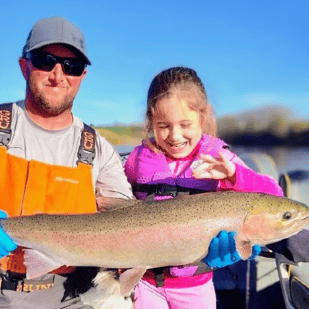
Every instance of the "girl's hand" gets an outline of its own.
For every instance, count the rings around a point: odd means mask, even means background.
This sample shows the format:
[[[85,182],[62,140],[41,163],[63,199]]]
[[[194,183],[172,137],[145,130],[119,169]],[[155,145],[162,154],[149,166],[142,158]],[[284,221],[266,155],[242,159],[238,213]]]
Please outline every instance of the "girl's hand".
[[[219,158],[215,158],[209,155],[200,154],[200,158],[202,162],[195,168],[192,168],[192,176],[197,179],[209,178],[218,180],[223,179],[228,179],[234,183],[235,181],[236,167],[234,163],[228,160],[224,157],[222,153],[218,152]]]

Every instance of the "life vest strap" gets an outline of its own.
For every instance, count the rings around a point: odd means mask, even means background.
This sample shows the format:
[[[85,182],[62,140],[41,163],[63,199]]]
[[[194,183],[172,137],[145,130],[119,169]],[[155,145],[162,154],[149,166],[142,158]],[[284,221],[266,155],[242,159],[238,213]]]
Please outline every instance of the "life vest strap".
[[[93,163],[95,156],[95,147],[96,137],[95,130],[89,126],[84,123],[84,128],[81,135],[81,139],[80,146],[78,152],[78,159],[77,164],[81,162],[82,163],[93,165]],[[11,129],[12,117],[12,113],[13,103],[6,103],[4,104],[0,104],[0,145],[4,145],[7,149],[10,140],[12,131]]]
[[[8,145],[11,138],[11,132],[12,112],[12,107],[13,103],[8,103],[4,104],[1,104],[0,107],[0,145],[2,145],[8,148]]]
[[[174,197],[185,194],[194,194],[205,193],[205,190],[190,188],[182,187],[177,185],[175,186],[170,185],[162,183],[158,184],[136,184],[133,188],[133,193],[140,192],[144,192],[148,193],[147,199],[153,197],[155,196],[153,195],[166,196],[172,196]]]
[[[87,164],[92,165],[95,157],[95,145],[96,137],[95,130],[91,127],[87,125],[84,122],[84,128],[82,132],[82,135],[80,145],[78,152],[78,159],[77,164],[79,163],[83,163]]]

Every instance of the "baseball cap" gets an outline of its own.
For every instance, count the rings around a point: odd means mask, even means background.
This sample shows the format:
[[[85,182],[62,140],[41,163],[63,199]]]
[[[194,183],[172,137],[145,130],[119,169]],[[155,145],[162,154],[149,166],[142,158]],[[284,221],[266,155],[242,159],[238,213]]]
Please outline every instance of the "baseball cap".
[[[30,32],[25,45],[23,49],[23,57],[28,52],[41,47],[52,44],[65,44],[70,46],[74,48],[81,53],[85,60],[87,64],[92,65],[86,53],[85,39],[81,31],[74,25],[63,17],[52,17],[50,18],[41,19],[36,22]]]

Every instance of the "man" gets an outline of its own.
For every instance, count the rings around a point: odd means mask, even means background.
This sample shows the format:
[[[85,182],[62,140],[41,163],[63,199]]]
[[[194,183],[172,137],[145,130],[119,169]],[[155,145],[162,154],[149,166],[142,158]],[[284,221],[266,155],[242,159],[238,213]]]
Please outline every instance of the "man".
[[[91,64],[86,52],[84,36],[78,28],[61,16],[39,20],[33,27],[24,46],[22,56],[19,60],[20,67],[26,82],[26,100],[0,106],[0,174],[2,179],[0,183],[0,192],[6,193],[0,207],[9,215],[26,215],[38,213],[85,213],[96,212],[100,206],[96,202],[94,192],[99,197],[132,198],[131,188],[123,172],[121,159],[112,146],[96,132],[72,114],[73,101],[87,72],[86,66]],[[78,298],[70,296],[68,290],[73,287],[63,283],[77,270],[73,267],[63,267],[52,274],[47,274],[35,280],[25,280],[26,271],[23,261],[23,252],[19,247],[11,255],[0,260],[1,284],[0,307],[8,303],[7,308],[92,308],[82,304]],[[15,249],[16,245],[2,232],[0,251],[1,257]]]

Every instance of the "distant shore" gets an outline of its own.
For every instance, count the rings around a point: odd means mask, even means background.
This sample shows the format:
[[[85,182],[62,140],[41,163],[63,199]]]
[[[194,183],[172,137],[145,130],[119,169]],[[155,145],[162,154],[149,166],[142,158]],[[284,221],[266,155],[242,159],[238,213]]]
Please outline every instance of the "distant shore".
[[[146,136],[145,135],[143,131],[143,128],[134,126],[123,127],[117,126],[113,126],[115,127],[98,127],[94,128],[100,133],[100,135],[107,139],[110,143],[116,146],[121,145],[128,145],[135,146],[141,143],[142,139]]]
[[[247,146],[274,146],[297,147],[305,147],[309,146],[309,131],[304,131],[299,133],[291,133],[286,136],[282,137],[273,135],[269,133],[256,133],[254,134],[246,133],[230,135],[226,134],[222,134],[221,137],[225,142],[232,145]]]
[[[268,132],[245,133],[241,132],[219,131],[219,137],[229,144],[236,146],[277,146],[294,147],[309,146],[309,130],[305,130],[296,133],[292,131],[284,136],[275,135]],[[114,127],[102,127],[96,128],[99,133],[111,143],[116,146],[124,145],[131,146],[139,145],[145,137],[142,127]]]

